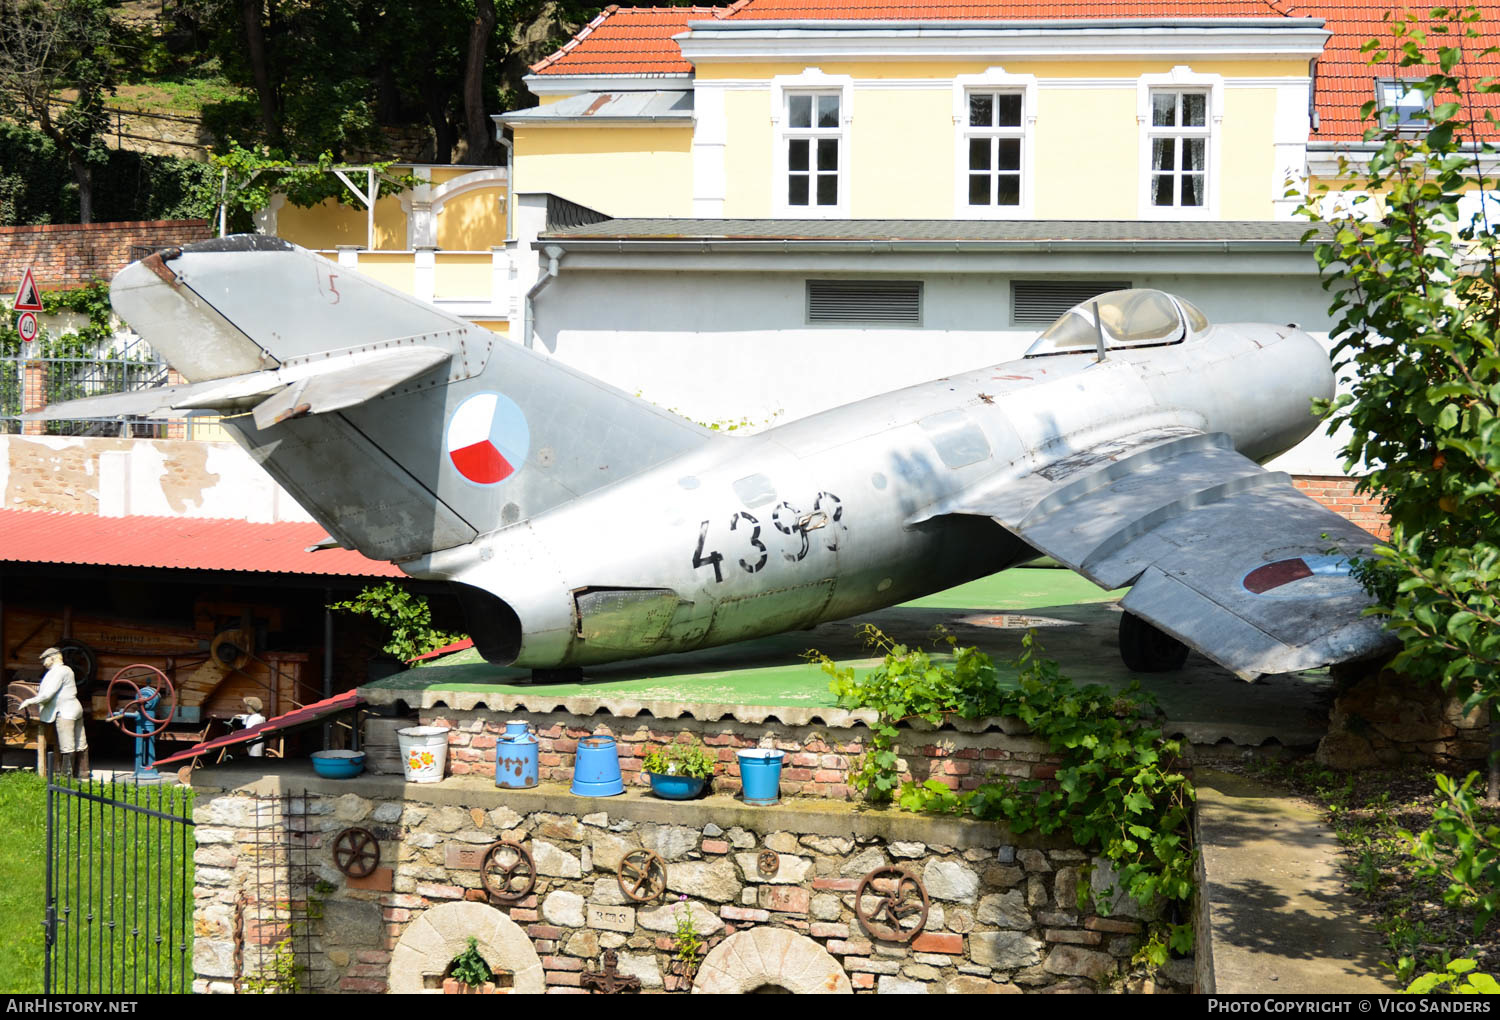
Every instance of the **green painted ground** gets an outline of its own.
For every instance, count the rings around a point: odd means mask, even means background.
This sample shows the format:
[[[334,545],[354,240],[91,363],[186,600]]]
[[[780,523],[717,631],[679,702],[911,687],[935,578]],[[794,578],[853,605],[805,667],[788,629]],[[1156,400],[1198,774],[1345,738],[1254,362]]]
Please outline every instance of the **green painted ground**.
[[[1005,632],[965,627],[965,618],[1111,600],[1122,593],[1107,593],[1067,569],[1017,568],[915,601],[855,619],[723,647],[589,668],[583,683],[546,685],[546,694],[562,698],[586,696],[703,703],[816,707],[834,705],[826,674],[802,658],[809,649],[821,650],[840,663],[867,667],[879,660],[868,657],[857,633],[867,620],[907,641],[921,640],[937,624],[964,631],[963,641]],[[406,691],[423,688],[457,692],[527,693],[537,691],[528,671],[491,666],[471,649],[367,686]]]

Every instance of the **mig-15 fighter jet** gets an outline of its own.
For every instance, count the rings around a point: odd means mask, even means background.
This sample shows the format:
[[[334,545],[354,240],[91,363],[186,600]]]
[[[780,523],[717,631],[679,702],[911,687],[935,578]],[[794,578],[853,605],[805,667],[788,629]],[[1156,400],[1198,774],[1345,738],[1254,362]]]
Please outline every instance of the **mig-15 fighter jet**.
[[[1048,555],[1107,589],[1126,587],[1120,650],[1132,670],[1176,669],[1192,647],[1246,679],[1370,656],[1390,646],[1346,560],[1369,552],[1373,538],[1260,466],[1314,431],[1310,400],[1333,395],[1334,379],[1324,346],[1293,326],[1212,323],[1189,302],[1154,289],[1110,292],[1069,310],[1020,359],[880,395],[740,438],[709,431],[524,347],[274,237],[235,236],[160,252],[123,270],[112,283],[113,307],[191,383],[57,404],[41,413],[59,419],[206,409],[233,415],[223,425],[340,543],[424,579],[450,580],[460,593],[477,649],[490,661],[549,671],[724,644],[865,613]]]

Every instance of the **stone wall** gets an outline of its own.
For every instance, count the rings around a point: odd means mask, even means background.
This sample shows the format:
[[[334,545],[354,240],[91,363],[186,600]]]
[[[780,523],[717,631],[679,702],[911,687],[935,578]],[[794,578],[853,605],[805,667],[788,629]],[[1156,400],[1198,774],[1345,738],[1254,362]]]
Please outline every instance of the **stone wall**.
[[[729,795],[740,791],[737,749],[772,746],[785,752],[781,780],[782,797],[814,797],[847,801],[859,798],[848,777],[864,751],[874,713],[733,707],[733,714],[695,707],[676,718],[671,710],[631,717],[629,711],[613,713],[607,722],[584,722],[592,713],[590,704],[570,704],[567,712],[497,712],[435,708],[420,712],[421,725],[449,726],[449,772],[494,777],[497,738],[507,719],[523,719],[533,727],[538,739],[539,772],[542,782],[571,782],[578,739],[603,734],[614,736],[627,785],[650,786],[641,764],[652,748],[690,735],[718,755],[719,765],[713,789]],[[1047,779],[1055,775],[1055,760],[1048,757],[1045,744],[1021,732],[1017,720],[957,720],[939,729],[920,723],[901,727],[902,780],[937,780],[964,792],[1004,777]],[[400,772],[399,760],[385,760],[382,769]]]
[[[1334,670],[1343,682],[1329,716],[1329,729],[1318,745],[1316,760],[1327,767],[1344,770],[1411,764],[1480,768],[1489,753],[1489,711],[1481,705],[1465,713],[1461,694],[1385,669],[1360,675],[1352,666]]]
[[[196,991],[233,991],[255,959],[257,944],[284,937],[287,924],[256,924],[256,873],[276,864],[265,853],[278,837],[255,827],[257,798],[306,790],[306,806],[286,816],[287,840],[306,846],[306,873],[297,874],[298,850],[289,854],[291,887],[323,891],[277,894],[295,907],[309,896],[317,908],[303,913],[311,955],[303,987],[352,993],[436,988],[446,964],[474,934],[488,962],[515,991],[580,992],[606,949],[617,952],[619,972],[639,979],[643,991],[747,991],[770,985],[793,991],[1010,993],[1028,991],[1163,990],[1192,984],[1192,960],[1180,960],[1152,976],[1129,969],[1143,924],[1138,907],[1110,896],[1108,870],[1058,838],[1016,837],[991,824],[810,801],[757,809],[721,795],[694,802],[666,802],[634,790],[613,799],[576,798],[557,786],[506,792],[473,775],[422,786],[371,775],[341,782],[320,779],[286,762],[280,776],[263,776],[250,763],[195,773],[198,855]],[[922,880],[931,905],[925,927],[908,945],[878,941],[863,929],[853,910],[855,889],[872,868],[897,865]],[[477,870],[484,851],[501,839],[522,843],[535,861],[536,888],[514,904],[490,899]],[[621,857],[644,847],[667,861],[666,893],[650,903],[627,900],[616,875]],[[381,865],[365,879],[349,879],[334,867],[330,849],[337,834],[350,825],[369,828],[380,841]],[[689,971],[672,962],[678,920],[688,911],[705,947]],[[1076,893],[1082,882],[1108,907],[1079,910]],[[774,874],[759,863],[766,850],[775,856]]]
[[[31,266],[36,284],[44,290],[72,288],[98,279],[107,281],[132,260],[131,248],[176,246],[210,238],[215,234],[207,220],[178,220],[174,221],[129,221],[87,224],[61,224],[0,227],[0,289],[6,298],[12,297],[27,267]]]

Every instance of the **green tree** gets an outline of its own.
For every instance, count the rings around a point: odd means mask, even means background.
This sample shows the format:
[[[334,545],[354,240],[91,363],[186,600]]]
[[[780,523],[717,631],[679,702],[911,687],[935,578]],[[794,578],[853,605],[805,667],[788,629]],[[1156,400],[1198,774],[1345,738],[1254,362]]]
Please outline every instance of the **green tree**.
[[[107,121],[103,98],[115,90],[115,26],[103,0],[0,0],[0,113],[24,123],[33,124],[64,154],[78,189],[79,223],[93,222],[93,171],[105,162],[108,152],[102,137]]]
[[[1373,102],[1363,112],[1374,122],[1366,137],[1380,144],[1365,167],[1345,167],[1340,188],[1353,197],[1350,215],[1325,220],[1311,202],[1306,212],[1332,235],[1315,248],[1337,314],[1335,356],[1341,370],[1353,370],[1353,389],[1327,407],[1332,427],[1349,427],[1348,468],[1368,470],[1360,486],[1382,499],[1391,521],[1392,539],[1363,571],[1404,645],[1395,665],[1418,677],[1441,679],[1476,703],[1500,694],[1500,427],[1500,302],[1496,290],[1497,242],[1493,224],[1483,215],[1460,222],[1461,195],[1491,186],[1480,165],[1493,157],[1494,113],[1477,113],[1476,94],[1496,91],[1493,82],[1472,80],[1463,67],[1490,58],[1494,51],[1465,54],[1465,41],[1476,37],[1477,10],[1436,9],[1428,19],[1407,15],[1392,24],[1393,42],[1366,44],[1373,63],[1402,70],[1436,68],[1414,84],[1431,103],[1423,131],[1382,123]]]
[[[1349,427],[1348,467],[1369,470],[1361,486],[1383,500],[1392,525],[1391,540],[1359,568],[1403,646],[1393,665],[1419,679],[1442,681],[1472,706],[1500,696],[1500,394],[1500,295],[1496,295],[1497,227],[1484,212],[1498,124],[1481,97],[1498,87],[1471,73],[1497,52],[1477,46],[1477,9],[1435,8],[1425,17],[1406,14],[1391,20],[1391,40],[1366,43],[1372,63],[1414,82],[1429,106],[1415,127],[1390,123],[1372,103],[1365,105],[1366,139],[1379,143],[1366,168],[1344,166],[1340,175],[1352,215],[1325,220],[1311,201],[1305,211],[1332,236],[1315,248],[1326,286],[1334,295],[1336,359],[1354,372],[1352,391],[1327,407],[1332,425]],[[1422,873],[1447,877],[1446,901],[1474,908],[1477,935],[1500,906],[1500,831],[1477,811],[1473,773],[1460,785],[1441,775],[1433,827],[1409,840]],[[1418,977],[1408,990],[1492,991],[1500,987],[1466,960]],[[1461,217],[1464,194],[1481,196],[1481,212]]]

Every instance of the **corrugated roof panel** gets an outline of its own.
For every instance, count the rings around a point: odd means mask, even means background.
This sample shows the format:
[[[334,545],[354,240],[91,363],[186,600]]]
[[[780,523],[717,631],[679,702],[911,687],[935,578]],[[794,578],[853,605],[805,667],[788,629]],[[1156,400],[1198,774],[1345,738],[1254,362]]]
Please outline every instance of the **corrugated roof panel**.
[[[1225,241],[1299,241],[1309,226],[1302,221],[1087,221],[1043,220],[749,219],[622,218],[546,232],[545,239],[670,240],[754,240],[1025,241]]]
[[[652,91],[584,92],[550,104],[503,115],[507,123],[545,122],[558,120],[593,119],[604,121],[615,119],[653,119],[678,118],[690,122],[693,112],[693,93],[688,90],[656,90]]]
[[[245,572],[382,577],[405,576],[391,563],[368,559],[356,551],[334,548],[307,553],[307,549],[327,536],[320,524],[299,522],[255,523],[238,520],[145,516],[113,517],[29,510],[0,510],[0,562],[79,564]]]
[[[252,742],[273,734],[318,721],[331,715],[358,707],[364,702],[357,691],[351,690],[270,719],[254,727],[235,731],[228,735],[214,739],[156,761],[158,768],[190,760],[210,751]]]
[[[1264,17],[1278,17],[1283,13],[1269,0],[1094,0],[1052,0],[1044,4],[1029,0],[984,3],[970,2],[941,3],[863,0],[745,0],[723,15],[728,20],[1001,20],[1026,20],[1060,18]]]

